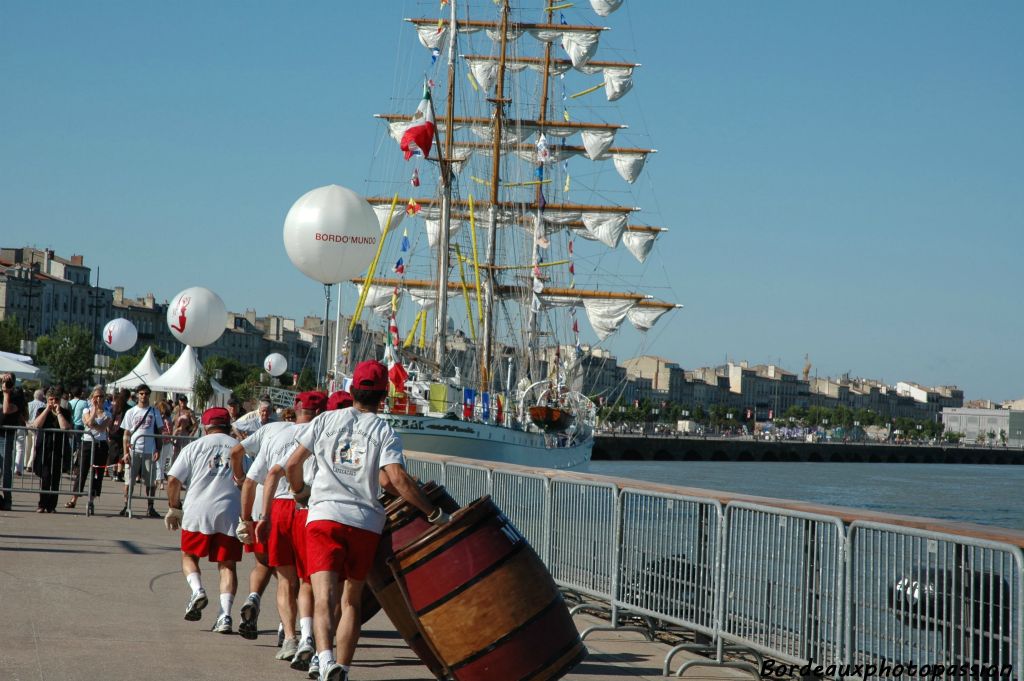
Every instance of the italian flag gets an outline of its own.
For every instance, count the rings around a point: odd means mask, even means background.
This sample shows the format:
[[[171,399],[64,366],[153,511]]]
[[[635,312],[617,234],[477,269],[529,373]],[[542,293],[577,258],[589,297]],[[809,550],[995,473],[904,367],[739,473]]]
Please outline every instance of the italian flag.
[[[400,147],[404,152],[404,160],[408,160],[417,152],[421,153],[425,158],[429,156],[435,131],[435,124],[431,102],[431,95],[429,87],[425,85],[423,98],[416,112],[413,116],[411,124],[404,133],[400,141]]]

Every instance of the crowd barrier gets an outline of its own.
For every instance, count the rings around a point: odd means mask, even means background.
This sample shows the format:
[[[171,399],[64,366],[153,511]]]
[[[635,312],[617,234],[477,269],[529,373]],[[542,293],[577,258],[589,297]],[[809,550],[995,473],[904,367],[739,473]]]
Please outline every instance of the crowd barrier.
[[[132,478],[126,466],[118,473],[122,453],[119,443],[86,439],[84,430],[39,429],[20,426],[0,427],[0,492],[5,496],[16,494],[56,495],[58,499],[73,497],[84,503],[88,515],[92,515],[93,497],[97,491],[110,495],[123,495],[125,486],[129,487],[125,505],[130,517],[137,512],[138,502],[167,501],[163,483],[176,455],[184,445],[193,440],[195,436],[154,435],[146,434],[138,437],[156,440],[155,449],[157,456],[153,463],[152,479]],[[37,456],[37,442],[51,440],[57,444],[46,448],[46,454],[42,459]],[[52,466],[45,477],[41,474],[48,464]],[[55,455],[52,459],[50,452],[59,452],[59,463]],[[148,494],[147,487],[153,487],[153,495]]]
[[[784,669],[803,678],[931,678],[996,676],[1021,680],[1024,661],[1024,555],[1017,544],[861,520],[846,522],[837,514],[803,512],[773,506],[682,495],[580,479],[554,471],[544,473],[503,470],[501,464],[471,465],[408,456],[408,468],[420,478],[437,480],[457,492],[460,503],[487,493],[530,541],[561,589],[586,605],[603,605],[610,624],[584,630],[583,637],[600,629],[635,630],[649,637],[657,630],[683,631],[685,640],[664,655],[663,674],[670,675],[674,656],[683,650],[699,651],[704,657],[691,658],[674,672],[679,676],[695,666],[739,667],[757,678]]]

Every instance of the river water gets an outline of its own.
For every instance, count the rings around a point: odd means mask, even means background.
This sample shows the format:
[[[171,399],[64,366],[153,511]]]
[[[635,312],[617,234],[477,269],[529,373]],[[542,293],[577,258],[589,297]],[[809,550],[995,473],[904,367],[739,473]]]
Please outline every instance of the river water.
[[[1024,530],[1024,466],[767,462],[689,462],[591,461],[586,466],[573,469],[623,479],[631,479],[873,510],[901,514],[971,522]]]

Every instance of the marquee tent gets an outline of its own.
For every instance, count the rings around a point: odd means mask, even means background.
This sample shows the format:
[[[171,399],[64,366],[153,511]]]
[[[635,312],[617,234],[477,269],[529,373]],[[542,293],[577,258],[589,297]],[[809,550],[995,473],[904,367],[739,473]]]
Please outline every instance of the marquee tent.
[[[170,393],[178,393],[191,394],[197,377],[201,374],[202,368],[194,349],[190,346],[185,346],[184,350],[173,366],[157,379],[148,383],[152,390]],[[231,390],[225,387],[211,377],[211,385],[214,391],[214,403],[221,398],[225,399],[231,394]]]
[[[27,379],[37,378],[39,372],[39,368],[21,360],[27,357],[23,355],[17,355],[12,353],[0,352],[0,374],[7,373],[12,373],[16,378]]]
[[[117,389],[125,388],[132,390],[140,384],[144,383],[150,385],[161,376],[161,371],[153,350],[152,346],[150,346],[143,357],[133,370],[123,377],[109,384],[110,387]]]

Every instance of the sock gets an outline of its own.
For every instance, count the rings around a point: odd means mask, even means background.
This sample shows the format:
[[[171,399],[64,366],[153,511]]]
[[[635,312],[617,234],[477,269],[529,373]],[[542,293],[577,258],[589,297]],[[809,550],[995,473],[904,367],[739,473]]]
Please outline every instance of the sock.
[[[312,638],[313,617],[302,617],[300,620],[300,624],[301,640],[305,640],[307,638]]]
[[[259,604],[261,599],[260,594],[257,592],[253,592],[249,594],[248,599],[252,600]]]
[[[341,667],[344,673],[347,674],[350,670],[350,669],[349,665],[341,665]]]
[[[230,593],[221,593],[220,596],[221,610],[220,615],[225,616],[230,616],[234,597],[234,594]]]
[[[330,649],[318,652],[318,658],[321,670],[326,670],[329,666],[335,662],[333,650]]]
[[[202,586],[200,574],[199,572],[194,572],[186,576],[186,580],[192,590],[193,593],[203,588]]]

